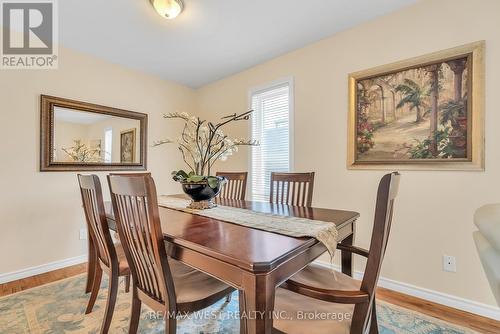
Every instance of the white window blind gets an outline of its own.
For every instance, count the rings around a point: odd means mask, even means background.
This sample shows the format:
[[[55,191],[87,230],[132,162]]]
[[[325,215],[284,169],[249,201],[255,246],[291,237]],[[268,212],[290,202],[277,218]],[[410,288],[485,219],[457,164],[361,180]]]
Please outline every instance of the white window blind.
[[[252,138],[260,142],[260,146],[252,147],[251,166],[251,173],[250,177],[251,185],[251,199],[257,201],[269,201],[270,179],[271,172],[286,172],[290,171],[290,108],[291,93],[290,82],[285,83],[254,92],[251,96],[251,106],[254,111],[252,118]]]

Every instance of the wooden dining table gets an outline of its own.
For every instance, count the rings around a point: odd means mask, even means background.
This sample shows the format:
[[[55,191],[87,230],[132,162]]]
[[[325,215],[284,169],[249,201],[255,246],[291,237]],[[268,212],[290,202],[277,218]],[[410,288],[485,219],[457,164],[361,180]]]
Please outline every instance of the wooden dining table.
[[[276,288],[296,273],[326,252],[326,246],[311,237],[297,238],[247,227],[236,224],[162,207],[160,207],[161,224],[169,256],[218,279],[239,290],[240,300],[241,328],[242,332],[249,334],[258,334],[271,333],[273,328],[272,315]],[[258,212],[330,222],[336,225],[339,232],[338,241],[351,246],[354,239],[355,223],[360,213],[349,211],[304,207],[289,206],[281,204],[235,200],[220,200],[216,202],[221,205],[247,209]],[[352,253],[341,253],[342,272],[352,276]],[[110,202],[105,206],[110,229],[117,230]],[[95,264],[95,252],[92,251],[94,245],[89,245],[89,269]]]

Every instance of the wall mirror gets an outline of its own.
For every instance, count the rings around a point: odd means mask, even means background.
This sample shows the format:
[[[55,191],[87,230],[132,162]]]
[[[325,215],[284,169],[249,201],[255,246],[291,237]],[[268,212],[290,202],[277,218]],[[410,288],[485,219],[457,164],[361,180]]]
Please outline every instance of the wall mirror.
[[[41,171],[97,171],[146,170],[147,138],[147,114],[139,113],[56,97],[41,95],[41,138],[40,167]]]

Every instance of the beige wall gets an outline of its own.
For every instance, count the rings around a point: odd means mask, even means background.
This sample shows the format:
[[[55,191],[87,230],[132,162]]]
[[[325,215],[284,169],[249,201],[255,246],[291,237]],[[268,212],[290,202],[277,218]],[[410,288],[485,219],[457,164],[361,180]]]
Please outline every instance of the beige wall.
[[[487,47],[486,64],[487,68],[486,87],[486,172],[403,172],[400,194],[397,203],[393,230],[383,270],[384,277],[492,305],[494,301],[474,247],[471,234],[473,230],[472,216],[475,209],[485,203],[500,201],[500,193],[497,186],[500,182],[500,133],[496,128],[500,121],[496,96],[500,86],[500,19],[500,0],[426,0],[408,8],[357,27],[202,88],[198,92],[198,110],[202,116],[212,118],[247,110],[248,89],[290,76],[295,79],[295,171],[317,171],[314,199],[314,206],[355,210],[361,213],[358,226],[357,243],[367,248],[371,231],[377,182],[384,173],[380,171],[350,171],[346,169],[347,79],[348,73],[480,40],[486,40]],[[248,164],[246,151],[217,166],[219,170],[247,170]],[[457,256],[458,273],[449,273],[442,271],[442,254]],[[239,124],[232,133],[237,137],[247,135],[248,124]],[[361,261],[356,261],[358,270],[362,270]]]
[[[177,110],[192,112],[195,94],[191,89],[150,76],[136,72],[66,49],[60,49],[59,70],[48,70],[0,71],[0,150],[1,155],[0,196],[0,274],[32,267],[85,254],[86,242],[79,240],[79,229],[85,226],[80,196],[77,184],[76,173],[39,173],[39,105],[40,93],[90,102],[149,114],[149,142],[166,137],[177,131],[172,123],[162,119],[160,114]],[[148,169],[155,177],[159,193],[179,192],[179,186],[170,180],[170,171],[182,166],[175,147],[166,147],[148,149]],[[99,173],[103,183],[105,173]],[[105,183],[103,188],[107,195],[107,187]]]

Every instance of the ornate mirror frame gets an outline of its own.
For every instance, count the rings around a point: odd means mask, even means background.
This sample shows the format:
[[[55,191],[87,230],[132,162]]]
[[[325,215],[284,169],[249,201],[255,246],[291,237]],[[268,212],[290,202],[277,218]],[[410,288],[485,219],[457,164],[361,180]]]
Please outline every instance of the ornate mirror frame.
[[[44,172],[63,171],[144,171],[147,167],[147,136],[148,118],[147,114],[135,112],[73,100],[57,97],[45,95],[41,95],[40,104],[41,115],[40,144],[40,171]],[[138,163],[112,163],[90,162],[83,163],[79,162],[55,162],[52,155],[54,144],[54,107],[59,107],[78,110],[88,112],[138,120],[140,123],[139,145],[140,149],[140,158]]]

